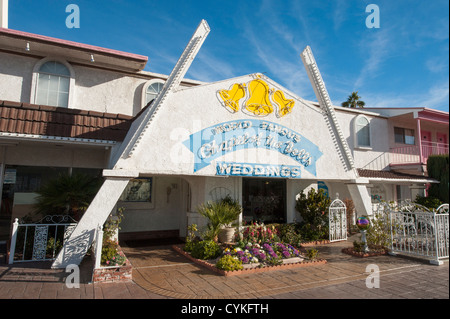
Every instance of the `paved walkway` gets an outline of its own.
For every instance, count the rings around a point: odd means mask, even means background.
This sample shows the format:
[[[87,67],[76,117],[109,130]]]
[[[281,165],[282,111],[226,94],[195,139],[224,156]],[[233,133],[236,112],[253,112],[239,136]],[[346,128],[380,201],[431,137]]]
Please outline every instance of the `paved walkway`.
[[[320,299],[324,298],[331,299],[382,299],[407,298],[420,299],[424,298],[449,299],[449,273],[448,260],[441,266],[436,266],[416,260],[390,256],[381,256],[366,258],[358,258],[341,253],[342,248],[351,246],[352,240],[336,243],[316,247],[320,253],[319,257],[327,260],[327,264],[315,266],[229,277],[222,276],[201,267],[173,251],[170,246],[138,247],[122,247],[133,266],[133,281],[125,283],[90,283],[90,265],[86,263],[81,265],[81,283],[79,288],[69,288],[65,285],[68,274],[63,270],[49,270],[49,264],[0,264],[0,299],[18,298],[23,299],[169,299],[201,299],[205,298],[224,299]],[[369,274],[365,268],[372,264],[380,269],[380,288],[366,288],[366,280]]]

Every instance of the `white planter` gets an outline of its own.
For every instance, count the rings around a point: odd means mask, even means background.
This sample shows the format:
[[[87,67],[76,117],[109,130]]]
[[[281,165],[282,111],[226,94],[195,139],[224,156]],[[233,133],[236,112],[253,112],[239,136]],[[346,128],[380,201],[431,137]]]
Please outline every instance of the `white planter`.
[[[234,240],[235,228],[233,227],[227,227],[220,230],[218,237],[219,242],[224,243],[232,243]]]

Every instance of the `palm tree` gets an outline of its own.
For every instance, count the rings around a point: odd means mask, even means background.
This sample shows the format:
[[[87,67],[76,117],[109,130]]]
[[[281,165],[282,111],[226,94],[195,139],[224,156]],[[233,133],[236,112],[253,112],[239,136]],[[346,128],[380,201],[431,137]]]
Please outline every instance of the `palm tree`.
[[[358,91],[354,92],[352,92],[352,93],[348,98],[348,100],[342,103],[342,107],[358,108],[362,108],[365,106],[365,102],[361,101],[360,98],[362,98],[358,95]]]
[[[94,177],[83,174],[75,174],[71,175],[67,174],[61,174],[56,178],[51,180],[46,184],[42,186],[38,193],[37,201],[35,205],[35,213],[43,215],[64,215],[68,214],[76,220],[80,219],[83,213],[87,208],[100,188],[102,180],[98,177]]]

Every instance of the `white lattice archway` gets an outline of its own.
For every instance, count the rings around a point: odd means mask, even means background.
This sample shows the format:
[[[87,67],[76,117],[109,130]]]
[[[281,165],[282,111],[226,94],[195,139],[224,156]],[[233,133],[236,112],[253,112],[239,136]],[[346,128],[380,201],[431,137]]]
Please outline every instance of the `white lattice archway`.
[[[335,200],[330,204],[329,209],[329,238],[330,242],[341,241],[347,240],[347,221],[346,206],[344,202],[338,198],[338,193]]]

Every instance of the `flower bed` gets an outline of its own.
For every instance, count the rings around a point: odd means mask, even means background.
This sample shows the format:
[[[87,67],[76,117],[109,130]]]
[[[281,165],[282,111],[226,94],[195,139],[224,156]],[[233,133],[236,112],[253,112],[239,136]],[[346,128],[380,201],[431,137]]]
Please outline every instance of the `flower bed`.
[[[353,256],[362,258],[367,257],[371,257],[376,256],[385,255],[388,253],[387,250],[386,250],[382,248],[375,249],[368,252],[366,252],[356,251],[354,248],[350,247],[348,248],[344,248],[343,247],[342,252]]]
[[[109,260],[106,261],[105,265],[103,265],[99,268],[95,268],[93,272],[92,280],[94,283],[103,282],[121,282],[128,281],[132,280],[132,266],[119,246],[117,246],[118,254]]]
[[[296,248],[280,243],[276,244],[268,244],[265,248],[266,243],[259,247],[252,246],[250,250],[232,246],[225,249],[221,257],[211,260],[202,260],[192,257],[189,252],[184,251],[184,245],[177,245],[171,246],[174,250],[183,255],[195,263],[224,276],[230,276],[247,274],[270,271],[325,264],[326,260],[323,259],[309,260],[302,256]],[[226,270],[220,269],[216,266],[220,258],[225,256],[230,256],[234,259],[242,262],[242,268],[234,270]]]
[[[285,259],[302,257],[298,249],[289,244],[277,243],[271,243],[267,242],[261,245],[257,243],[247,243],[243,248],[234,246],[228,247],[224,250],[224,255],[229,255],[236,258],[241,261],[243,265],[258,263],[263,266],[281,265]]]

